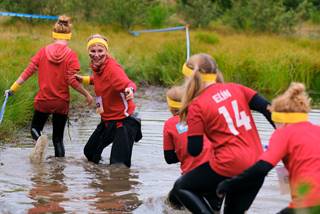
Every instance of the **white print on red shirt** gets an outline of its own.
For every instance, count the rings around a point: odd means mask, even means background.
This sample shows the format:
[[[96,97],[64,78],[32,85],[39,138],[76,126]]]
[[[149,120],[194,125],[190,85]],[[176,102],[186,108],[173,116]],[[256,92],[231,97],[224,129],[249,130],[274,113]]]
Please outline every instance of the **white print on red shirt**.
[[[245,113],[247,112],[243,111],[239,112],[239,110],[238,105],[236,100],[233,100],[232,103],[232,107],[234,112],[234,116],[236,120],[236,124],[237,128],[244,126],[247,131],[251,129],[252,129],[252,127],[250,123],[250,117]],[[227,123],[229,129],[234,135],[238,135],[239,133],[235,126],[231,117],[230,114],[225,106],[223,106],[218,109],[219,113],[223,115]]]
[[[227,99],[232,96],[228,89],[220,91],[212,96],[213,100],[217,103],[218,103]]]

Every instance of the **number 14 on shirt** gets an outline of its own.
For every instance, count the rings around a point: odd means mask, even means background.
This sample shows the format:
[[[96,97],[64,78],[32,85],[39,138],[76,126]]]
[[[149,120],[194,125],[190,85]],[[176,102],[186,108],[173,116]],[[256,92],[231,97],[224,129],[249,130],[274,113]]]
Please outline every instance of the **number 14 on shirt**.
[[[232,103],[233,114],[235,119],[235,125],[234,123],[231,116],[229,112],[225,106],[223,106],[218,109],[219,113],[223,115],[225,119],[229,129],[232,133],[232,134],[237,135],[239,134],[239,132],[236,128],[236,127],[239,128],[242,126],[246,127],[245,128],[245,130],[249,130],[252,128],[250,122],[250,117],[245,113],[247,112],[243,111],[239,112],[238,104],[236,100],[234,100],[230,103]]]

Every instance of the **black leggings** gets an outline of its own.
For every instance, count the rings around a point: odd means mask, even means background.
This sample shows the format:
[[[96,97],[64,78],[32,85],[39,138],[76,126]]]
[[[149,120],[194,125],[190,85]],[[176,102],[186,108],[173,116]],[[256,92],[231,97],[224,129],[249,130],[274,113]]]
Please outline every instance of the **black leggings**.
[[[129,167],[131,166],[131,162],[132,150],[134,142],[138,133],[141,133],[141,126],[137,120],[131,117],[128,117],[123,120],[117,121],[102,121],[97,127],[89,139],[87,143],[84,148],[84,153],[88,160],[98,164],[101,159],[101,155],[104,149],[105,148],[112,143],[113,143],[111,151],[110,160],[110,164],[118,163],[122,163]]]
[[[53,130],[52,139],[54,147],[56,157],[64,157],[65,155],[65,151],[63,141],[64,134],[64,130],[68,116],[68,115],[63,114],[59,114],[53,113],[52,116],[52,122]],[[37,140],[40,135],[47,120],[51,113],[45,113],[35,110],[34,113],[31,126],[31,133],[33,140]]]
[[[175,196],[187,209],[193,213],[203,213],[208,214],[213,212],[211,208],[205,200],[203,196],[209,195],[216,192],[216,188],[219,183],[228,178],[218,174],[212,170],[208,162],[198,167],[186,174],[180,177],[175,183],[172,192]],[[238,191],[234,190],[227,194],[225,198],[224,214],[243,214],[247,210],[248,210],[262,185],[264,180],[260,180],[255,183],[251,188],[244,191]]]
[[[206,203],[208,203],[211,208],[213,212],[220,213],[221,207],[223,202],[223,198],[219,198],[216,194],[217,193],[213,192],[212,193],[204,195],[203,197],[205,198]],[[171,206],[175,209],[182,209],[183,205],[180,202],[175,196],[171,190],[168,197],[168,201],[169,201]]]

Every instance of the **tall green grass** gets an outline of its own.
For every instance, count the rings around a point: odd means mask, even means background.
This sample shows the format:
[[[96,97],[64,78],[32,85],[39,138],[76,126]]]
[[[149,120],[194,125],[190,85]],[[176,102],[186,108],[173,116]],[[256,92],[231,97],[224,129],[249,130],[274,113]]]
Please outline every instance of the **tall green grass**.
[[[315,101],[320,101],[320,40],[271,35],[249,34],[230,32],[217,32],[206,30],[197,30],[191,29],[191,53],[203,52],[211,54],[217,61],[219,68],[223,73],[226,81],[237,82],[251,87],[270,99],[284,91],[291,81],[299,81],[305,83],[310,93]],[[90,34],[99,33],[108,36],[111,53],[123,66],[130,77],[138,83],[145,84],[154,84],[166,86],[180,83],[183,79],[181,68],[186,58],[185,35],[183,31],[163,33],[153,33],[145,34],[135,37],[126,32],[112,26],[104,25],[94,25],[82,22],[74,24],[73,37],[69,46],[77,52],[81,63],[81,74],[89,73],[89,61],[86,49],[86,39]],[[51,27],[53,23],[48,22],[44,24],[9,23],[11,24],[0,23],[0,94],[14,82],[27,65],[30,59],[39,48],[51,42]],[[21,90],[9,99],[4,120],[0,127],[0,141],[13,134],[17,128],[27,124],[31,118],[33,106],[33,98],[37,90],[37,79],[35,75],[23,85]],[[73,103],[80,103],[85,102],[83,98],[72,93]],[[0,102],[4,102],[1,95]]]

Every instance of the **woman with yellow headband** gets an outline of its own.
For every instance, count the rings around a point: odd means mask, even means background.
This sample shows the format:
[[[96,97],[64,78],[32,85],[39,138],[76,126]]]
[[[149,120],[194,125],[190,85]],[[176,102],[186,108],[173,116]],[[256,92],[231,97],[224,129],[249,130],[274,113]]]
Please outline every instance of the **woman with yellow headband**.
[[[54,24],[52,35],[54,42],[40,49],[32,58],[28,66],[10,88],[5,92],[12,96],[29,77],[37,72],[39,89],[34,101],[34,107],[35,109],[31,126],[31,133],[34,140],[38,139],[50,114],[52,114],[53,133],[52,138],[56,157],[65,157],[65,151],[63,141],[64,129],[68,117],[70,96],[69,91],[69,86],[70,86],[80,93],[85,96],[89,106],[93,100],[91,96],[76,79],[74,75],[80,70],[80,65],[76,53],[68,47],[68,42],[71,38],[71,21],[69,17],[65,16],[59,16],[58,21]]]
[[[180,123],[179,114],[179,110],[181,109],[182,105],[181,101],[183,93],[185,89],[181,86],[174,86],[168,90],[167,95],[167,102],[169,109],[173,116],[166,120],[164,124],[163,131],[163,145],[165,161],[169,164],[180,163],[181,174],[185,174],[206,162],[208,162],[211,156],[212,148],[211,142],[205,137],[204,139],[204,143],[202,152],[196,157],[189,155],[187,149],[187,134],[188,126],[183,123]],[[216,213],[220,213],[221,206],[223,199],[218,198],[214,192],[210,193],[212,194],[207,194],[205,197],[211,207]],[[177,208],[181,207],[181,205],[175,198],[170,191],[168,199],[173,206]]]
[[[136,89],[135,83],[129,79],[123,69],[109,53],[109,46],[106,38],[98,34],[88,37],[87,47],[91,63],[91,67],[93,71],[93,75],[89,77],[76,76],[80,81],[87,84],[89,83],[94,85],[94,89],[96,96],[97,113],[99,113],[101,117],[101,121],[89,139],[84,148],[84,153],[88,160],[98,164],[101,159],[101,155],[105,147],[106,147],[113,142],[110,158],[110,164],[121,163],[130,168],[133,143],[138,141],[142,138],[140,121],[133,117],[135,109],[135,105],[133,100]]]
[[[264,114],[267,119],[271,120],[271,115],[267,108],[269,103],[255,91],[239,84],[231,83],[221,83],[217,82],[217,74],[218,70],[217,65],[213,58],[206,54],[197,54],[190,57],[185,66],[193,72],[186,86],[186,90],[184,94],[180,116],[181,121],[185,121],[188,126],[187,139],[187,149],[189,154],[195,157],[202,153],[205,135],[212,144],[212,150],[209,161],[197,167],[191,171],[181,176],[175,183],[172,193],[187,209],[193,213],[214,213],[203,198],[206,193],[211,193],[216,192],[216,187],[221,181],[239,174],[246,169],[255,163],[263,151],[259,136],[250,110],[255,110]],[[249,208],[253,200],[263,183],[263,178],[254,183],[254,188],[246,192],[232,192],[226,195],[225,202],[224,213],[232,214],[243,213]]]
[[[282,160],[289,173],[289,181],[292,200],[288,207],[280,211],[279,214],[289,214],[300,213],[313,214],[320,213],[320,126],[308,122],[308,113],[310,110],[310,99],[306,93],[304,85],[300,83],[291,83],[290,87],[284,93],[273,100],[270,110],[272,111],[272,119],[275,123],[277,128],[272,135],[270,139],[268,150],[260,157],[258,162],[241,174],[230,180],[226,180],[219,185],[217,193],[223,195],[231,191],[236,188],[245,191],[249,188],[251,181],[264,178],[272,168],[276,166],[278,162]]]

